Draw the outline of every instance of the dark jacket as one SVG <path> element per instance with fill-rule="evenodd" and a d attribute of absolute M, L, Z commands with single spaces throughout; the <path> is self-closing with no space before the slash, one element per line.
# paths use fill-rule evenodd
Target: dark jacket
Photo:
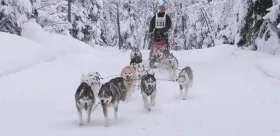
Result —
<path fill-rule="evenodd" d="M 169 15 L 166 14 L 166 24 L 164 28 L 162 30 L 163 32 L 167 32 L 171 27 L 172 26 L 172 22 L 169 16 Z M 155 20 L 156 16 L 157 15 L 153 16 L 152 20 L 150 22 L 149 33 L 153 32 L 153 31 L 155 27 Z M 158 13 L 159 18 L 160 17 L 163 17 L 165 13 L 165 12 L 161 13 Z"/>

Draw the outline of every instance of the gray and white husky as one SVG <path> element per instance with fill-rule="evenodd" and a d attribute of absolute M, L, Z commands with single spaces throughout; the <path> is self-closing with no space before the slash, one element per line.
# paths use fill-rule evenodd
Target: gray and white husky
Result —
<path fill-rule="evenodd" d="M 187 94 L 190 86 L 191 88 L 193 85 L 193 72 L 191 68 L 192 67 L 186 66 L 188 67 L 183 68 L 179 73 L 177 81 L 179 85 L 181 98 L 184 100 L 186 100 Z"/>
<path fill-rule="evenodd" d="M 105 126 L 110 126 L 108 116 L 108 108 L 112 106 L 113 106 L 114 110 L 114 118 L 116 122 L 118 118 L 118 106 L 120 101 L 125 101 L 126 95 L 126 89 L 124 83 L 124 79 L 121 77 L 117 77 L 110 80 L 110 81 L 104 84 L 102 84 L 98 94 L 98 96 L 100 100 L 102 106 L 103 112 L 105 119 Z"/>
<path fill-rule="evenodd" d="M 172 54 L 174 53 L 172 53 L 168 55 L 167 56 L 165 59 L 165 63 L 169 76 L 169 77 L 171 80 L 175 80 L 177 76 L 177 73 L 179 65 L 178 59 Z"/>
<path fill-rule="evenodd" d="M 142 77 L 141 82 L 141 93 L 143 98 L 144 106 L 148 111 L 151 111 L 151 107 L 154 106 L 155 106 L 155 102 L 157 89 L 157 83 L 154 73 L 148 73 Z M 150 97 L 150 102 L 148 102 L 148 97 Z"/>
<path fill-rule="evenodd" d="M 79 119 L 79 124 L 82 125 L 83 125 L 82 112 L 83 111 L 85 111 L 86 112 L 88 117 L 87 120 L 88 124 L 90 121 L 91 113 L 93 105 L 95 105 L 96 100 L 94 94 L 94 93 L 91 88 L 87 83 L 83 82 L 82 82 L 77 89 L 76 93 L 75 94 L 75 98 L 76 106 L 78 111 Z"/>

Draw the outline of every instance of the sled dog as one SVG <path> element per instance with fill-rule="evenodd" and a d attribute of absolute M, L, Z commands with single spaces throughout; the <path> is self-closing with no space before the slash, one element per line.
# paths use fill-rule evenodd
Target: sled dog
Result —
<path fill-rule="evenodd" d="M 88 117 L 87 120 L 88 124 L 90 122 L 91 112 L 93 105 L 95 105 L 96 100 L 94 94 L 94 93 L 91 88 L 87 83 L 83 82 L 82 82 L 77 89 L 75 94 L 75 98 L 76 106 L 78 111 L 79 119 L 79 124 L 82 125 L 83 125 L 82 112 L 83 111 L 85 111 L 86 112 Z"/>
<path fill-rule="evenodd" d="M 167 64 L 166 59 L 170 54 L 171 53 L 167 50 L 162 49 L 158 49 L 157 51 L 157 55 L 159 63 L 158 66 L 159 64 L 158 68 L 159 66 L 159 70 L 161 70 L 165 69 L 166 71 L 167 67 Z"/>
<path fill-rule="evenodd" d="M 101 81 L 99 81 L 103 78 L 101 77 L 99 72 L 91 72 L 86 75 L 82 74 L 81 82 L 84 82 L 88 84 L 91 88 L 95 95 L 96 98 L 98 96 L 98 92 L 101 86 Z"/>
<path fill-rule="evenodd" d="M 154 106 L 155 106 L 155 101 L 157 89 L 157 83 L 154 73 L 150 74 L 148 73 L 142 77 L 141 82 L 141 92 L 143 99 L 145 109 L 148 109 L 146 110 L 151 111 L 151 107 Z M 148 102 L 148 97 L 150 97 L 150 102 Z"/>
<path fill-rule="evenodd" d="M 142 59 L 142 55 L 141 51 L 137 48 L 134 47 L 134 49 L 133 47 L 130 53 L 130 58 L 131 60 L 137 56 Z"/>
<path fill-rule="evenodd" d="M 130 99 L 132 96 L 132 94 L 135 90 L 137 80 L 136 76 L 136 72 L 133 67 L 129 66 L 127 66 L 123 68 L 121 72 L 121 76 L 124 80 L 124 84 L 126 89 L 126 98 L 127 96 L 126 100 Z"/>
<path fill-rule="evenodd" d="M 131 65 L 134 69 L 136 65 L 142 63 L 143 61 L 141 57 L 137 56 L 135 56 L 135 57 L 131 59 L 130 63 L 130 67 Z"/>
<path fill-rule="evenodd" d="M 125 101 L 126 97 L 126 90 L 124 80 L 122 77 L 117 77 L 110 80 L 110 81 L 104 84 L 102 84 L 100 90 L 98 94 L 98 97 L 100 101 L 102 106 L 103 112 L 105 119 L 105 126 L 110 126 L 108 116 L 108 108 L 112 106 L 114 109 L 114 118 L 116 122 L 118 118 L 118 110 L 119 102 L 121 101 Z"/>
<path fill-rule="evenodd" d="M 165 59 L 165 65 L 169 75 L 169 77 L 171 80 L 175 80 L 177 77 L 177 72 L 179 65 L 179 63 L 177 59 L 173 54 L 173 53 L 169 54 Z"/>
<path fill-rule="evenodd" d="M 181 98 L 184 100 L 186 100 L 187 94 L 190 86 L 191 88 L 193 85 L 193 72 L 191 68 L 192 67 L 186 66 L 188 67 L 183 68 L 179 73 L 177 81 L 179 85 Z"/>

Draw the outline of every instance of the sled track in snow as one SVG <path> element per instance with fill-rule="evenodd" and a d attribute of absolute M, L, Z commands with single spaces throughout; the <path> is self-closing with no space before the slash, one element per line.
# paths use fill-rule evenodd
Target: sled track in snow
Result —
<path fill-rule="evenodd" d="M 279 80 L 280 82 L 280 77 L 277 77 L 270 74 L 261 67 L 260 65 L 256 64 L 255 65 L 256 69 L 257 69 L 263 74 L 267 77 L 272 79 Z"/>

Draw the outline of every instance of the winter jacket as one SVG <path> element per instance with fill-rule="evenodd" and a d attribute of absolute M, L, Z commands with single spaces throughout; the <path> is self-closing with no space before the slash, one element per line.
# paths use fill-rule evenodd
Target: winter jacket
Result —
<path fill-rule="evenodd" d="M 166 23 L 165 27 L 161 29 L 163 32 L 167 32 L 171 27 L 172 26 L 172 22 L 169 16 L 169 15 L 166 14 Z M 150 22 L 149 33 L 153 32 L 153 31 L 155 28 L 155 20 L 156 16 L 157 15 L 153 16 L 152 20 Z M 161 13 L 158 13 L 158 17 L 163 17 L 165 13 L 165 12 Z"/>

